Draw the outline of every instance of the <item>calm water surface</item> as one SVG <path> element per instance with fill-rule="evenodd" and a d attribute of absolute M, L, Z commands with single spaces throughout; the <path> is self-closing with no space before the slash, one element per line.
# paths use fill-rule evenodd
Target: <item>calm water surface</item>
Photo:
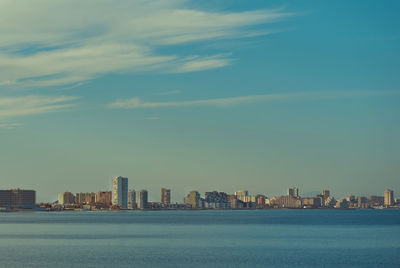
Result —
<path fill-rule="evenodd" d="M 337 210 L 259 210 L 255 211 L 171 211 L 121 212 L 70 212 L 0 213 L 0 267 L 242 267 L 400 267 L 400 210 L 357 210 L 353 211 Z"/>

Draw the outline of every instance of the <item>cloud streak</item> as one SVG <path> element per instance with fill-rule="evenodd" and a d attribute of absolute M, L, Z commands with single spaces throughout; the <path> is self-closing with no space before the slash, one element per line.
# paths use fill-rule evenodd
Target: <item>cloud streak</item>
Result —
<path fill-rule="evenodd" d="M 56 112 L 65 110 L 75 105 L 70 102 L 78 99 L 77 97 L 65 96 L 50 97 L 48 96 L 37 96 L 29 95 L 31 96 L 15 97 L 0 97 L 0 119 L 4 120 L 5 119 L 23 116 L 35 115 L 39 114 Z M 6 123 L 4 123 L 3 127 L 7 127 Z"/>
<path fill-rule="evenodd" d="M 155 108 L 182 107 L 225 107 L 239 105 L 250 104 L 260 102 L 294 101 L 299 101 L 331 99 L 352 98 L 359 98 L 377 96 L 381 96 L 400 95 L 400 91 L 354 91 L 350 92 L 304 92 L 280 94 L 269 94 L 245 96 L 222 98 L 195 100 L 179 101 L 157 102 L 146 102 L 137 97 L 124 100 L 119 100 L 106 105 L 110 108 L 117 109 L 132 109 Z"/>
<path fill-rule="evenodd" d="M 43 0 L 34 1 L 26 0 L 15 1 L 5 0 L 0 2 L 0 86 L 13 87 L 41 87 L 71 84 L 86 81 L 108 73 L 130 73 L 154 71 L 169 73 L 179 73 L 199 71 L 223 67 L 232 63 L 231 55 L 225 51 L 219 53 L 207 51 L 205 55 L 194 55 L 188 50 L 172 53 L 160 52 L 159 48 L 183 45 L 189 43 L 198 43 L 213 40 L 247 38 L 253 36 L 271 34 L 265 24 L 276 22 L 292 15 L 281 10 L 257 10 L 241 12 L 234 12 L 196 9 L 189 6 L 188 1 L 178 0 L 166 1 L 162 0 L 146 1 L 111 1 L 101 0 L 95 1 L 67 0 L 63 1 Z"/>

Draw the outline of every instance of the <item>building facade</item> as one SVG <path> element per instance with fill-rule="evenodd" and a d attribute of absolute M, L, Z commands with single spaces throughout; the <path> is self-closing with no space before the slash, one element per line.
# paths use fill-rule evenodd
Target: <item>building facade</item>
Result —
<path fill-rule="evenodd" d="M 294 197 L 299 197 L 299 192 L 297 187 L 292 187 L 294 188 L 289 188 L 288 191 L 288 195 Z"/>
<path fill-rule="evenodd" d="M 128 192 L 128 209 L 135 209 L 136 207 L 136 191 L 134 189 L 130 189 Z"/>
<path fill-rule="evenodd" d="M 109 207 L 111 205 L 112 197 L 112 192 L 110 191 L 106 191 L 102 192 L 97 192 L 95 195 L 95 203 L 99 205 L 104 205 L 102 206 Z"/>
<path fill-rule="evenodd" d="M 190 192 L 189 197 L 189 203 L 191 204 L 192 208 L 199 208 L 200 206 L 200 195 L 198 191 L 193 190 L 193 191 Z"/>
<path fill-rule="evenodd" d="M 140 209 L 144 209 L 148 208 L 148 194 L 147 190 L 142 190 L 138 192 L 137 208 L 138 207 Z"/>
<path fill-rule="evenodd" d="M 161 191 L 161 203 L 164 204 L 170 204 L 171 202 L 171 191 L 170 189 L 162 188 Z"/>
<path fill-rule="evenodd" d="M 74 204 L 75 200 L 75 199 L 74 195 L 70 192 L 65 192 L 63 193 L 59 193 L 58 196 L 58 204 L 63 205 L 69 205 Z"/>
<path fill-rule="evenodd" d="M 36 200 L 36 192 L 33 190 L 28 190 L 14 189 L 12 190 L 0 190 L 0 207 L 6 207 L 27 208 L 32 208 L 35 206 Z"/>
<path fill-rule="evenodd" d="M 112 204 L 118 206 L 122 208 L 128 208 L 128 178 L 127 178 L 119 176 L 112 179 Z"/>
<path fill-rule="evenodd" d="M 393 190 L 388 189 L 384 191 L 384 204 L 386 207 L 393 206 L 394 204 L 394 194 Z"/>

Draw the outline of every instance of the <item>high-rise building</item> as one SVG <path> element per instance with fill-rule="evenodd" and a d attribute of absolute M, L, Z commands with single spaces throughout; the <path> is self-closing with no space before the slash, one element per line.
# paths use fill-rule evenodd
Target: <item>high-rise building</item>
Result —
<path fill-rule="evenodd" d="M 59 193 L 58 196 L 58 204 L 63 205 L 67 205 L 74 204 L 75 200 L 74 195 L 70 192 L 65 192 L 63 193 Z"/>
<path fill-rule="evenodd" d="M 121 207 L 122 208 L 127 208 L 128 206 L 128 178 L 127 178 L 119 176 L 114 178 L 113 177 L 112 184 L 113 182 L 112 195 L 112 201 L 113 205 L 117 205 Z"/>
<path fill-rule="evenodd" d="M 298 188 L 294 187 L 293 188 L 289 188 L 288 191 L 288 195 L 294 197 L 299 197 Z"/>
<path fill-rule="evenodd" d="M 330 196 L 330 191 L 325 189 L 323 191 L 322 189 L 322 194 L 325 200 L 326 199 Z"/>
<path fill-rule="evenodd" d="M 137 204 L 139 209 L 146 209 L 148 206 L 148 194 L 147 190 L 142 190 L 138 192 L 138 200 Z"/>
<path fill-rule="evenodd" d="M 394 204 L 394 194 L 393 190 L 388 189 L 384 191 L 384 204 L 386 207 L 393 206 Z"/>
<path fill-rule="evenodd" d="M 192 206 L 192 208 L 199 208 L 200 204 L 200 194 L 196 191 L 194 190 L 190 192 L 189 197 L 190 203 Z"/>
<path fill-rule="evenodd" d="M 170 204 L 171 202 L 171 191 L 170 189 L 162 188 L 161 191 L 161 203 L 164 204 Z"/>
<path fill-rule="evenodd" d="M 131 188 L 128 192 L 128 209 L 135 209 L 136 207 L 136 191 L 132 189 Z"/>
<path fill-rule="evenodd" d="M 32 208 L 35 206 L 36 198 L 36 192 L 33 190 L 28 190 L 14 189 L 12 190 L 0 190 L 0 207 L 9 207 L 28 208 Z"/>
<path fill-rule="evenodd" d="M 249 194 L 248 195 L 248 190 L 239 190 L 235 192 L 235 195 L 238 196 L 248 196 Z"/>

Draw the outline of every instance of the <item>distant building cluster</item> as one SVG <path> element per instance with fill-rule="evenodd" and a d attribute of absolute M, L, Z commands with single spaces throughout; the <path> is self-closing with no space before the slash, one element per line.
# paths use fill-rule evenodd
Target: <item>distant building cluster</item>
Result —
<path fill-rule="evenodd" d="M 356 196 L 350 195 L 345 198 L 335 199 L 327 189 L 323 189 L 320 194 L 313 196 L 301 196 L 297 187 L 289 188 L 286 195 L 269 198 L 262 194 L 252 195 L 246 190 L 239 190 L 231 194 L 225 192 L 215 191 L 205 192 L 204 197 L 196 190 L 191 191 L 184 198 L 182 203 L 171 203 L 171 190 L 166 188 L 161 188 L 160 201 L 152 202 L 148 201 L 148 190 L 141 190 L 129 189 L 128 184 L 128 178 L 120 176 L 112 178 L 112 187 L 111 191 L 107 191 L 79 193 L 63 192 L 58 194 L 58 200 L 50 204 L 42 204 L 42 209 L 51 210 L 103 210 L 116 209 L 143 210 L 174 209 L 279 209 L 283 208 L 302 209 L 334 208 L 338 209 L 359 208 L 399 208 L 400 204 L 399 199 L 395 200 L 393 190 L 386 189 L 383 196 Z M 36 192 L 32 190 L 26 190 L 17 189 L 13 190 L 0 190 L 0 211 L 6 209 L 31 209 L 36 207 Z"/>

